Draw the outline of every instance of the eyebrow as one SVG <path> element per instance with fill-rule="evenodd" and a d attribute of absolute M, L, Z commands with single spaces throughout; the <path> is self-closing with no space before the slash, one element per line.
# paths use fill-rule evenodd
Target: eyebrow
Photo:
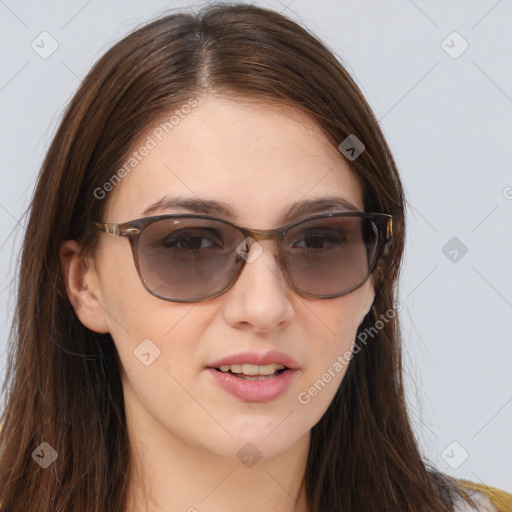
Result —
<path fill-rule="evenodd" d="M 221 201 L 206 199 L 165 196 L 148 206 L 142 213 L 144 216 L 152 214 L 162 210 L 173 209 L 178 209 L 187 210 L 196 213 L 201 214 L 218 216 L 227 220 L 234 220 L 236 216 L 234 211 L 229 204 Z M 308 200 L 295 202 L 286 206 L 284 216 L 281 220 L 286 223 L 299 218 L 303 215 L 314 213 L 320 213 L 335 209 L 340 209 L 344 211 L 360 212 L 361 210 L 344 198 L 336 196 L 329 196 Z"/>

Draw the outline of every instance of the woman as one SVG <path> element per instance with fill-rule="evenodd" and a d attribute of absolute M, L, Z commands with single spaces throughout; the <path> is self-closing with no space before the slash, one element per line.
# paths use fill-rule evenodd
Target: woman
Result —
<path fill-rule="evenodd" d="M 355 83 L 324 45 L 297 24 L 274 12 L 251 6 L 210 6 L 197 15 L 169 15 L 146 25 L 119 42 L 98 61 L 72 99 L 46 157 L 33 198 L 21 260 L 18 305 L 13 334 L 16 349 L 9 360 L 1 441 L 0 496 L 3 511 L 168 511 L 267 510 L 277 512 L 499 510 L 484 493 L 466 494 L 472 483 L 460 483 L 429 466 L 420 455 L 407 414 L 403 392 L 396 285 L 404 243 L 404 197 L 395 163 L 376 121 Z M 370 328 L 377 332 L 368 342 L 364 335 Z"/>

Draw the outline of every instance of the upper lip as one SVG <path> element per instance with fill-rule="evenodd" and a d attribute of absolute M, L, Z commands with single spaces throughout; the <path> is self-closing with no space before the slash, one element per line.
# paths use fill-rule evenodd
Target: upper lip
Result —
<path fill-rule="evenodd" d="M 269 351 L 264 353 L 248 352 L 233 354 L 222 359 L 217 360 L 207 365 L 210 368 L 218 368 L 223 365 L 240 364 L 246 364 L 263 365 L 275 363 L 280 364 L 291 369 L 298 369 L 298 363 L 290 356 L 278 351 Z"/>

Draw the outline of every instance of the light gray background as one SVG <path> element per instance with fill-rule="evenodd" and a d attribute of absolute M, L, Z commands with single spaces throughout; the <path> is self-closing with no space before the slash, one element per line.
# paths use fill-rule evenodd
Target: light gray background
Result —
<path fill-rule="evenodd" d="M 512 491 L 512 172 L 512 4 L 511 0 L 434 2 L 415 0 L 334 1 L 278 0 L 255 3 L 272 7 L 304 23 L 334 50 L 357 81 L 380 120 L 402 174 L 408 201 L 408 229 L 405 262 L 400 284 L 407 387 L 412 417 L 424 453 L 442 472 Z M 64 107 L 88 70 L 107 48 L 136 26 L 170 8 L 201 5 L 197 2 L 139 1 L 28 1 L 0 0 L 1 69 L 0 74 L 1 135 L 0 140 L 2 183 L 0 190 L 0 300 L 3 328 L 0 337 L 0 349 L 3 355 L 14 303 L 14 265 L 22 231 L 12 232 L 30 200 L 38 170 Z M 43 31 L 48 31 L 60 46 L 48 59 L 42 59 L 30 46 Z M 466 254 L 442 248 L 454 236 L 469 249 Z M 463 43 L 452 36 L 442 43 L 454 31 L 458 31 L 470 47 L 456 59 L 445 52 L 460 51 Z"/>

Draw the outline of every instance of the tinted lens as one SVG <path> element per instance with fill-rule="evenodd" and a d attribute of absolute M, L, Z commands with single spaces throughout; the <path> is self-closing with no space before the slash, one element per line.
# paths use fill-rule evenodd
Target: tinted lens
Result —
<path fill-rule="evenodd" d="M 164 298 L 186 301 L 200 300 L 213 296 L 225 289 L 232 283 L 244 261 L 235 251 L 244 239 L 244 235 L 232 226 L 223 222 L 205 219 L 185 218 L 167 218 L 151 223 L 143 230 L 138 243 L 138 265 L 145 286 L 154 293 Z M 285 259 L 290 278 L 297 289 L 307 294 L 326 297 L 339 295 L 358 286 L 367 279 L 375 262 L 379 239 L 377 226 L 368 218 L 355 216 L 334 216 L 308 220 L 294 227 L 288 231 L 283 241 Z"/>
<path fill-rule="evenodd" d="M 355 216 L 316 218 L 292 228 L 286 235 L 284 245 L 289 274 L 296 287 L 307 294 L 322 296 L 337 295 L 361 285 L 368 277 L 375 260 L 379 239 L 377 226 L 368 218 Z"/>
<path fill-rule="evenodd" d="M 139 240 L 138 249 L 139 268 L 144 283 L 150 290 L 163 297 L 181 300 L 198 300 L 215 294 L 228 286 L 240 267 L 241 263 L 235 249 L 244 239 L 242 233 L 225 223 L 203 219 L 169 218 L 154 222 L 144 229 Z"/>

